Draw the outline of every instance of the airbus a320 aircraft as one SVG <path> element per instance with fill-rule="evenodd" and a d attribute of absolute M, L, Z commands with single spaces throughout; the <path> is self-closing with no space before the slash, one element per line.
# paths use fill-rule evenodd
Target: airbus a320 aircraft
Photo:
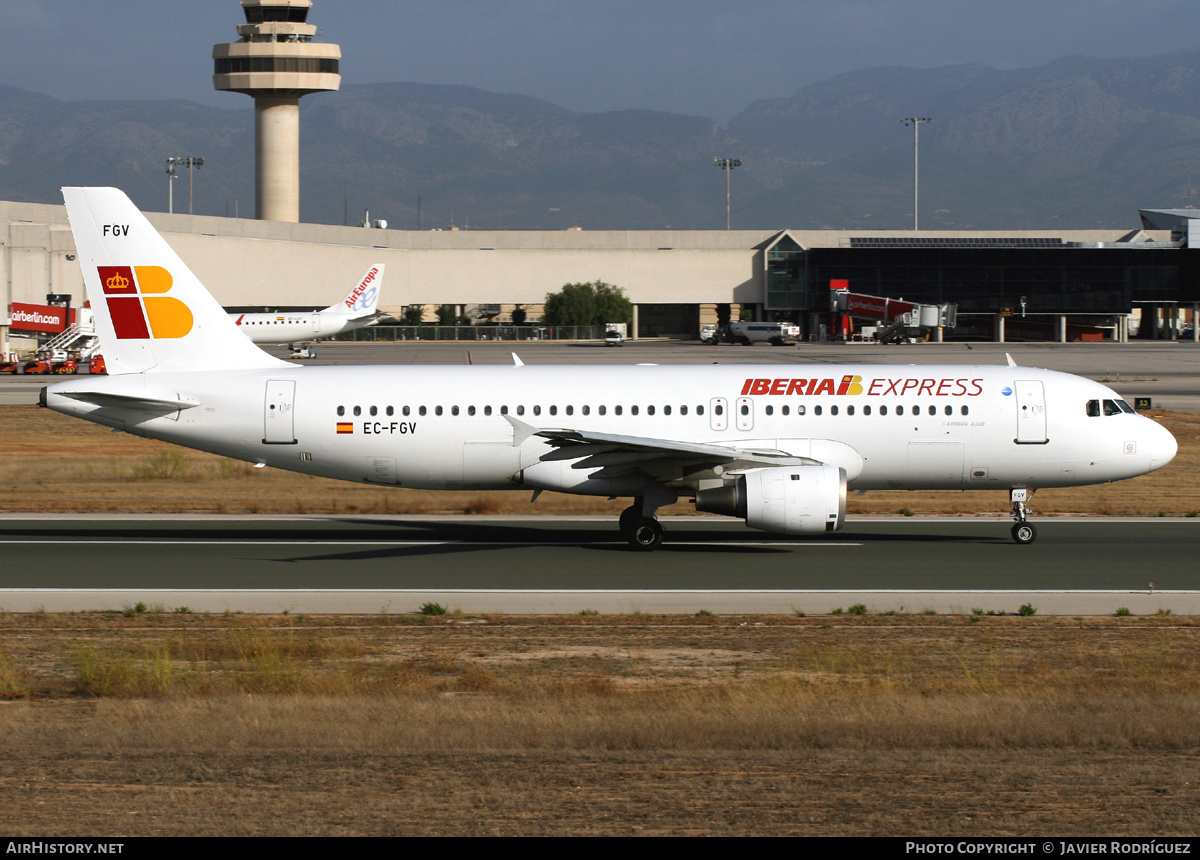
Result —
<path fill-rule="evenodd" d="M 384 315 L 376 312 L 385 264 L 373 264 L 341 302 L 319 311 L 297 312 L 228 314 L 250 340 L 256 343 L 278 344 L 327 337 L 373 324 Z"/>
<path fill-rule="evenodd" d="M 619 519 L 622 533 L 636 549 L 654 550 L 664 538 L 655 511 L 681 497 L 693 498 L 698 510 L 742 518 L 751 527 L 789 535 L 821 535 L 844 525 L 847 489 L 997 489 L 1011 494 L 1015 541 L 1028 544 L 1037 536 L 1025 503 L 1033 489 L 1110 482 L 1160 469 L 1178 450 L 1173 436 L 1100 383 L 1058 372 L 1011 366 L 638 366 L 588 366 L 300 367 L 271 357 L 252 344 L 122 192 L 109 188 L 66 188 L 63 192 L 110 376 L 73 379 L 43 388 L 40 405 L 121 430 L 251 462 L 339 479 L 413 488 L 480 490 L 523 488 L 634 499 Z"/>

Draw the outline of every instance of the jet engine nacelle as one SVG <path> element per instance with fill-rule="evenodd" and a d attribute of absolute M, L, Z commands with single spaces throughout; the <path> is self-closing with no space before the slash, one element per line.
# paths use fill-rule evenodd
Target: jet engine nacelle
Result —
<path fill-rule="evenodd" d="M 844 469 L 830 465 L 806 465 L 794 467 L 775 467 L 750 470 L 738 475 L 736 481 L 723 487 L 699 491 L 696 496 L 696 509 L 700 511 L 743 518 L 748 526 L 768 531 L 789 534 L 820 534 L 840 529 L 845 521 L 847 490 L 847 477 Z"/>

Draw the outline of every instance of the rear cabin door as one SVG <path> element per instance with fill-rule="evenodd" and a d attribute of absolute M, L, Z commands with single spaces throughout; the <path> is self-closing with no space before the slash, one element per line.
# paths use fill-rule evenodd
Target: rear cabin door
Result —
<path fill-rule="evenodd" d="M 264 408 L 264 432 L 263 443 L 268 444 L 296 444 L 294 432 L 294 416 L 295 380 L 269 380 L 266 385 Z"/>

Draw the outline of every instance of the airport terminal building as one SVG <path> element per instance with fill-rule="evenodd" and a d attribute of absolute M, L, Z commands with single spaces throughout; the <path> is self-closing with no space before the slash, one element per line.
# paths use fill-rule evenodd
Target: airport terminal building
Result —
<path fill-rule="evenodd" d="M 830 318 L 830 286 L 843 281 L 854 292 L 920 302 L 958 304 L 958 327 L 945 336 L 981 339 L 1126 339 L 1133 320 L 1137 337 L 1195 337 L 1185 326 L 1200 299 L 1200 214 L 1191 210 L 1141 210 L 1141 226 L 1130 230 L 946 232 L 799 230 L 665 231 L 410 231 L 156 213 L 147 216 L 224 306 L 233 309 L 317 309 L 337 300 L 369 265 L 382 262 L 387 268 L 379 307 L 398 315 L 405 306 L 452 304 L 481 323 L 504 320 L 513 305 L 538 306 L 565 283 L 601 280 L 621 287 L 634 304 L 637 337 L 697 337 L 699 327 L 731 309 L 761 319 L 788 319 L 800 324 L 805 338 L 818 338 L 834 330 Z M 13 317 L 14 308 L 46 307 L 50 295 L 79 307 L 85 296 L 64 206 L 0 201 L 0 267 L 5 281 L 0 311 L 0 340 L 30 334 Z"/>

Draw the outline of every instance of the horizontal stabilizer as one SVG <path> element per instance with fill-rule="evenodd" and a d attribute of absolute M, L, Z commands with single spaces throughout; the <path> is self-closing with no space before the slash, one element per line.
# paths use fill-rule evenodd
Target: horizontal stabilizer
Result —
<path fill-rule="evenodd" d="M 201 405 L 199 401 L 165 397 L 151 397 L 101 392 L 77 391 L 63 391 L 58 393 L 65 397 L 103 407 L 113 408 L 140 409 L 150 411 L 174 411 L 193 408 Z"/>

